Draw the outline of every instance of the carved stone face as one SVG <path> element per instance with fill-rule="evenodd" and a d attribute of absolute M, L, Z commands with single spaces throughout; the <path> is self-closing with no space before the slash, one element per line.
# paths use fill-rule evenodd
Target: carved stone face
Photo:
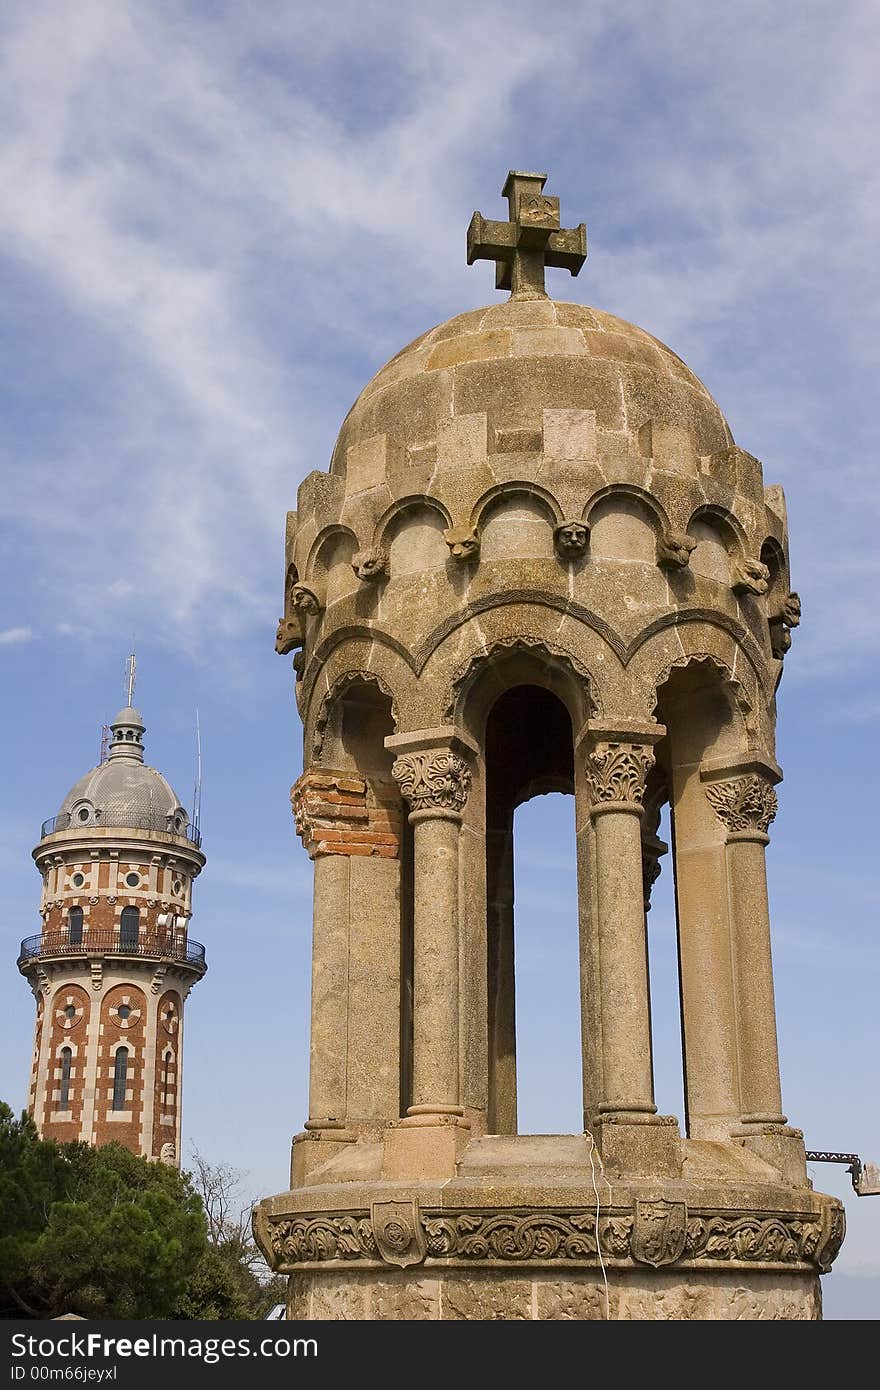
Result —
<path fill-rule="evenodd" d="M 574 521 L 566 521 L 555 528 L 554 536 L 556 548 L 559 555 L 564 558 L 575 558 L 585 554 L 589 537 L 589 528 L 585 523 Z"/>
<path fill-rule="evenodd" d="M 733 587 L 735 591 L 752 593 L 760 596 L 768 593 L 769 583 L 769 568 L 761 562 L 745 557 L 736 564 Z"/>
<path fill-rule="evenodd" d="M 771 621 L 769 627 L 772 656 L 778 660 L 782 660 L 790 648 L 792 643 L 790 631 L 782 619 Z"/>
<path fill-rule="evenodd" d="M 275 649 L 278 654 L 286 655 L 291 651 L 302 646 L 304 641 L 302 618 L 298 615 L 292 618 L 283 618 L 279 621 L 276 633 Z"/>
<path fill-rule="evenodd" d="M 463 527 L 452 527 L 444 531 L 444 537 L 452 557 L 461 561 L 473 559 L 478 555 L 480 542 L 476 534 L 472 529 Z"/>
<path fill-rule="evenodd" d="M 297 584 L 290 591 L 290 603 L 292 607 L 300 612 L 311 614 L 319 612 L 321 606 L 316 594 L 312 590 L 301 584 Z"/>
<path fill-rule="evenodd" d="M 384 576 L 387 571 L 388 561 L 388 553 L 382 548 L 372 548 L 356 552 L 352 559 L 352 568 L 359 579 L 366 582 L 375 581 Z"/>
<path fill-rule="evenodd" d="M 796 627 L 800 624 L 802 613 L 802 609 L 800 597 L 796 592 L 791 592 L 782 604 L 782 618 L 786 625 L 791 628 Z"/>
<path fill-rule="evenodd" d="M 658 541 L 657 548 L 657 559 L 659 564 L 667 567 L 684 568 L 688 566 L 691 554 L 696 547 L 697 542 L 694 538 L 684 533 L 670 531 L 665 533 Z"/>

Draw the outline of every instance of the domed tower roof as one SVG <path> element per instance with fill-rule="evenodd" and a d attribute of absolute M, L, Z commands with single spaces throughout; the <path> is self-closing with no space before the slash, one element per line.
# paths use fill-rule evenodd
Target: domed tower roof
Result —
<path fill-rule="evenodd" d="M 673 429 L 692 458 L 710 456 L 733 446 L 733 438 L 721 410 L 700 380 L 671 349 L 643 329 L 604 311 L 549 299 L 544 288 L 545 264 L 577 274 L 586 258 L 586 228 L 559 230 L 559 201 L 543 194 L 544 176 L 511 172 L 503 190 L 510 203 L 511 221 L 491 223 L 475 212 L 468 234 L 468 262 L 485 258 L 496 262 L 496 286 L 512 290 L 509 301 L 461 314 L 423 334 L 386 364 L 365 387 L 343 424 L 330 472 L 344 475 L 351 447 L 384 434 L 388 440 L 387 465 L 399 465 L 401 448 L 415 463 L 421 450 L 433 444 L 450 420 L 486 412 L 488 454 L 536 449 L 545 411 L 590 410 L 605 453 L 622 453 L 647 425 L 650 431 L 640 442 L 645 454 L 654 453 L 650 433 Z M 374 471 L 367 485 L 378 482 Z"/>
<path fill-rule="evenodd" d="M 330 472 L 344 475 L 350 448 L 383 433 L 393 442 L 387 458 L 394 458 L 393 443 L 412 454 L 435 440 L 445 421 L 486 411 L 489 452 L 518 451 L 534 447 L 528 433 L 541 431 L 543 410 L 594 410 L 596 430 L 623 443 L 647 426 L 673 426 L 690 436 L 695 455 L 711 455 L 733 445 L 733 437 L 721 410 L 702 382 L 672 350 L 641 328 L 602 310 L 546 298 L 516 299 L 458 315 L 421 336 L 380 369 L 360 394 L 342 427 Z"/>
<path fill-rule="evenodd" d="M 188 823 L 188 815 L 180 799 L 165 777 L 158 770 L 144 763 L 143 735 L 146 727 L 139 711 L 129 704 L 117 713 L 110 726 L 111 736 L 107 759 L 92 769 L 77 781 L 64 798 L 52 825 L 55 831 L 96 826 L 126 827 L 160 830 L 192 838 L 193 832 Z"/>

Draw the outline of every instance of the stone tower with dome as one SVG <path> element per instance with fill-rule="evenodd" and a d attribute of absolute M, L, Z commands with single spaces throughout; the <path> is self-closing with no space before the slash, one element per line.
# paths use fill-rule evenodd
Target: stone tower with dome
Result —
<path fill-rule="evenodd" d="M 57 815 L 45 822 L 33 856 L 42 878 L 42 931 L 22 942 L 17 965 L 35 993 L 37 1015 L 28 1108 L 42 1137 L 99 1144 L 114 1141 L 148 1157 L 179 1164 L 182 1087 L 183 1016 L 186 997 L 206 970 L 204 946 L 189 937 L 193 882 L 205 863 L 199 833 L 166 778 L 144 762 L 144 721 L 132 704 L 129 681 L 129 702 L 112 721 L 106 759 L 80 779 L 66 796 Z"/>
<path fill-rule="evenodd" d="M 775 760 L 776 693 L 801 604 L 791 589 L 783 491 L 764 484 L 760 461 L 736 445 L 718 404 L 682 360 L 648 333 L 608 313 L 546 296 L 544 266 L 579 272 L 587 251 L 584 226 L 565 230 L 541 175 L 508 175 L 509 220 L 471 219 L 467 260 L 493 259 L 508 301 L 460 315 L 424 334 L 376 373 L 345 418 L 329 469 L 306 477 L 287 525 L 285 604 L 276 647 L 295 652 L 296 696 L 304 727 L 304 772 L 291 792 L 296 828 L 315 865 L 309 1117 L 293 1141 L 290 1190 L 260 1203 L 254 1230 L 273 1268 L 290 1274 L 290 1316 L 321 1318 L 814 1318 L 820 1315 L 819 1273 L 829 1268 L 843 1237 L 843 1208 L 808 1182 L 802 1135 L 782 1113 L 765 858 L 782 773 Z M 518 1132 L 512 813 L 524 801 L 552 790 L 572 795 L 576 838 L 582 1037 L 583 1129 L 573 1136 Z M 665 862 L 675 880 L 685 1110 L 682 1121 L 656 1113 L 647 940 L 651 887 Z M 670 805 L 673 851 L 657 836 L 663 805 Z"/>

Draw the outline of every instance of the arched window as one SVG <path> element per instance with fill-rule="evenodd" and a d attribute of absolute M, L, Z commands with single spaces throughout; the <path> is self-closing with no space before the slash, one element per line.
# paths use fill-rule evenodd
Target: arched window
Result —
<path fill-rule="evenodd" d="M 83 911 L 81 907 L 75 906 L 70 908 L 68 915 L 68 943 L 71 945 L 81 945 L 83 938 Z"/>
<path fill-rule="evenodd" d="M 173 1053 L 169 1048 L 163 1053 L 162 1064 L 161 1101 L 162 1105 L 167 1107 L 174 1102 L 171 1093 L 174 1083 L 174 1068 Z"/>
<path fill-rule="evenodd" d="M 72 1051 L 71 1047 L 63 1047 L 60 1056 L 61 1064 L 60 1081 L 59 1108 L 62 1112 L 68 1110 L 70 1101 L 70 1090 Z"/>
<path fill-rule="evenodd" d="M 128 1064 L 128 1053 L 126 1047 L 118 1047 L 115 1056 L 113 1093 L 112 1108 L 115 1112 L 125 1110 Z"/>
<path fill-rule="evenodd" d="M 120 946 L 130 948 L 137 947 L 139 934 L 139 910 L 129 906 L 122 909 L 120 925 Z"/>

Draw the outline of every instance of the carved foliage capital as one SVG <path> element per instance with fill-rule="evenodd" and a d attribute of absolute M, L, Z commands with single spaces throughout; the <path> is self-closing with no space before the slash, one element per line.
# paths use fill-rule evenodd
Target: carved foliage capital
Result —
<path fill-rule="evenodd" d="M 638 807 L 642 806 L 647 775 L 654 763 L 654 755 L 649 746 L 618 742 L 610 742 L 599 747 L 588 755 L 587 776 L 593 803 L 629 803 Z"/>
<path fill-rule="evenodd" d="M 730 832 L 759 831 L 766 834 L 777 812 L 778 802 L 776 792 L 764 778 L 753 773 L 747 776 L 706 784 L 706 796 L 719 818 Z"/>
<path fill-rule="evenodd" d="M 412 810 L 443 810 L 461 812 L 467 800 L 471 782 L 471 774 L 465 759 L 445 749 L 403 754 L 393 764 L 392 773 L 404 798 L 408 801 Z"/>

